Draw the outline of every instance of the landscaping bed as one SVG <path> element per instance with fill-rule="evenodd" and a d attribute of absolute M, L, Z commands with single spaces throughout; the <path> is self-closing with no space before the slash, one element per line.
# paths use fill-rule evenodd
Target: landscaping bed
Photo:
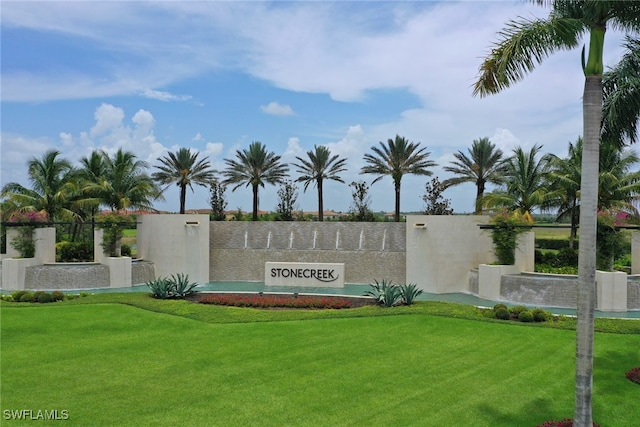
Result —
<path fill-rule="evenodd" d="M 341 309 L 354 308 L 377 304 L 373 298 L 365 297 L 331 295 L 282 294 L 254 293 L 209 293 L 200 292 L 190 295 L 187 299 L 196 303 L 258 308 L 273 309 Z"/>

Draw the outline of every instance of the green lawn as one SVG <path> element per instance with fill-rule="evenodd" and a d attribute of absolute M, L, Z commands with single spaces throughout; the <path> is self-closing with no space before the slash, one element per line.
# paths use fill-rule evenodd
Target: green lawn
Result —
<path fill-rule="evenodd" d="M 63 425 L 210 426 L 533 426 L 547 419 L 572 417 L 575 332 L 569 330 L 447 317 L 428 313 L 448 313 L 471 318 L 474 308 L 440 303 L 420 302 L 416 307 L 385 309 L 375 307 L 338 311 L 279 311 L 200 306 L 181 301 L 156 301 L 141 295 L 112 294 L 41 306 L 1 303 L 1 355 L 2 393 L 1 410 L 68 410 L 69 418 Z M 640 387 L 625 379 L 624 371 L 640 364 L 640 337 L 633 321 L 620 321 L 625 334 L 601 333 L 596 334 L 594 419 L 604 426 L 635 426 L 640 418 Z M 1 425 L 22 425 L 5 419 Z"/>

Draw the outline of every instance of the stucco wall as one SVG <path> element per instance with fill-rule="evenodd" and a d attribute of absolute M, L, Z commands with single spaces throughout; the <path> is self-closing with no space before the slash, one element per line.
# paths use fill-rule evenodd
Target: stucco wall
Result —
<path fill-rule="evenodd" d="M 209 215 L 183 214 L 172 214 L 170 215 L 138 215 L 138 232 L 137 237 L 138 257 L 153 262 L 155 266 L 155 273 L 157 277 L 164 277 L 179 273 L 188 274 L 190 280 L 200 283 L 209 283 Z"/>
<path fill-rule="evenodd" d="M 469 292 L 469 271 L 482 263 L 491 263 L 494 259 L 490 231 L 479 229 L 479 224 L 485 224 L 489 222 L 489 216 L 437 216 L 409 215 L 406 224 L 407 257 L 406 268 L 407 282 L 414 283 L 427 292 L 436 293 Z"/>

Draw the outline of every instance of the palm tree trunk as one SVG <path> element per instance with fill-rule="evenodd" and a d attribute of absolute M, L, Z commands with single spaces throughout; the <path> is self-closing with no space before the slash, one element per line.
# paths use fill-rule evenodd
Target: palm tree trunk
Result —
<path fill-rule="evenodd" d="M 482 206 L 481 206 L 483 194 L 484 192 L 485 186 L 484 182 L 477 182 L 477 188 L 475 204 L 475 210 L 474 214 L 476 215 L 480 215 L 482 211 Z"/>
<path fill-rule="evenodd" d="M 181 185 L 180 188 L 180 214 L 184 214 L 185 212 L 186 192 L 186 185 Z"/>
<path fill-rule="evenodd" d="M 319 208 L 318 217 L 318 221 L 323 222 L 323 182 L 322 178 L 317 180 L 318 200 L 318 210 Z"/>
<path fill-rule="evenodd" d="M 594 346 L 594 316 L 596 297 L 595 273 L 596 269 L 596 237 L 597 215 L 600 128 L 602 112 L 602 75 L 587 75 L 585 79 L 583 106 L 584 143 L 582 159 L 579 257 L 576 348 L 576 371 L 574 425 L 578 427 L 592 427 L 593 356 Z"/>
<path fill-rule="evenodd" d="M 258 192 L 259 188 L 257 184 L 253 184 L 255 185 L 252 185 L 253 195 L 253 210 L 252 221 L 257 221 L 258 219 L 258 202 L 259 204 Z"/>
<path fill-rule="evenodd" d="M 394 221 L 396 222 L 400 222 L 400 201 L 401 187 L 401 183 L 399 180 L 394 183 L 395 185 L 395 208 Z"/>

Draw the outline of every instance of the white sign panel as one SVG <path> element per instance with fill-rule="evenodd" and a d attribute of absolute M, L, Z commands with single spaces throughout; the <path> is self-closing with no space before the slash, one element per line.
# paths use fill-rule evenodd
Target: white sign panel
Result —
<path fill-rule="evenodd" d="M 265 262 L 265 286 L 297 286 L 320 287 L 344 287 L 344 263 L 309 263 L 287 262 Z"/>

